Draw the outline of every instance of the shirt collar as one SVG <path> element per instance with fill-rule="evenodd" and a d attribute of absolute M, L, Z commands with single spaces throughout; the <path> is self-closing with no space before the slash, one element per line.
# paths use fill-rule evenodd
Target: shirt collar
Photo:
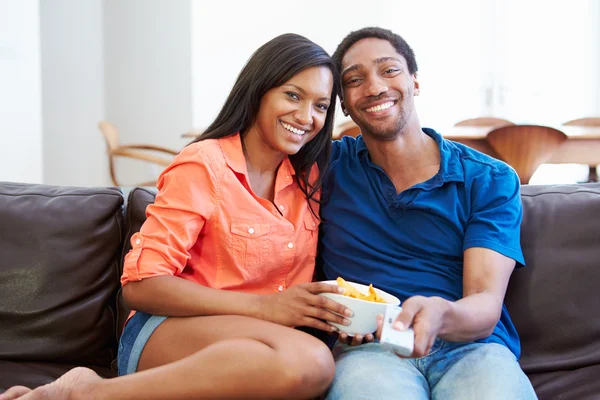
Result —
<path fill-rule="evenodd" d="M 440 170 L 435 176 L 423 185 L 428 187 L 430 182 L 432 186 L 437 186 L 445 182 L 455 181 L 460 182 L 464 182 L 464 170 L 460 162 L 460 158 L 457 152 L 458 150 L 452 142 L 445 139 L 433 129 L 429 128 L 422 128 L 423 132 L 434 139 L 440 148 Z M 368 149 L 365 144 L 361 135 L 357 137 L 356 150 L 356 154 L 359 159 L 365 160 L 369 160 L 368 154 Z"/>
<path fill-rule="evenodd" d="M 246 161 L 242 146 L 241 136 L 238 132 L 236 134 L 218 139 L 227 165 L 235 172 L 247 176 L 247 170 Z M 295 171 L 288 157 L 285 156 L 278 170 L 287 172 L 288 177 L 295 175 Z"/>

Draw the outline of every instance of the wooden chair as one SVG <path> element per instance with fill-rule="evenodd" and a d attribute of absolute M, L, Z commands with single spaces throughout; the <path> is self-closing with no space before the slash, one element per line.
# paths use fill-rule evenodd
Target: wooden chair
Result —
<path fill-rule="evenodd" d="M 178 154 L 177 151 L 159 146 L 138 144 L 132 145 L 121 145 L 118 130 L 116 126 L 106 121 L 101 121 L 98 125 L 101 132 L 105 139 L 109 161 L 109 168 L 112 181 L 115 186 L 121 186 L 116 177 L 115 164 L 115 157 L 125 157 L 152 163 L 165 167 L 171 164 L 174 155 Z M 157 181 L 148 181 L 135 184 L 135 186 L 155 186 Z M 168 157 L 157 156 L 155 153 L 160 153 L 167 154 Z"/>
<path fill-rule="evenodd" d="M 483 126 L 499 126 L 516 125 L 512 122 L 504 119 L 493 117 L 476 117 L 478 118 L 473 118 L 460 121 L 453 125 L 456 127 Z"/>
<path fill-rule="evenodd" d="M 353 120 L 348 120 L 336 126 L 332 136 L 334 140 L 340 139 L 344 136 L 349 136 L 356 137 L 361 134 L 360 129 Z"/>
<path fill-rule="evenodd" d="M 530 125 L 511 125 L 497 128 L 488 133 L 487 140 L 490 145 L 502 159 L 515 169 L 519 177 L 522 184 L 527 184 L 538 167 L 550 158 L 552 154 L 567 138 L 564 133 L 556 129 L 544 126 Z"/>
<path fill-rule="evenodd" d="M 600 126 L 600 117 L 586 117 L 588 118 L 583 118 L 571 120 L 564 123 L 563 126 L 569 126 L 592 127 L 596 127 Z M 598 173 L 596 165 L 590 165 L 589 168 L 588 182 L 598 182 Z"/>

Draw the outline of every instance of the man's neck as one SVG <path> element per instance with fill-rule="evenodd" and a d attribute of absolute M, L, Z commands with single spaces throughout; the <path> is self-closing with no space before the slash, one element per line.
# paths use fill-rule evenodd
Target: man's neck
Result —
<path fill-rule="evenodd" d="M 393 182 L 399 192 L 433 177 L 439 170 L 441 157 L 439 147 L 433 138 L 423 132 L 419 123 L 415 123 L 410 126 L 406 126 L 392 141 L 381 141 L 367 135 L 363 135 L 363 139 L 368 150 L 372 161 L 383 169 Z"/>

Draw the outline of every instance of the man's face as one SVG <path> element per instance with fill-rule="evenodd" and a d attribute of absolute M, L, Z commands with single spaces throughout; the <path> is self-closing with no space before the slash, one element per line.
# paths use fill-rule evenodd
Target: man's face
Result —
<path fill-rule="evenodd" d="M 342 77 L 343 97 L 342 106 L 361 129 L 362 133 L 380 140 L 392 140 L 399 134 L 410 120 L 414 112 L 414 96 L 418 95 L 419 87 L 416 74 L 410 74 L 404 57 L 398 54 L 394 48 L 388 41 L 374 38 L 367 38 L 356 42 L 345 54 L 342 60 Z"/>

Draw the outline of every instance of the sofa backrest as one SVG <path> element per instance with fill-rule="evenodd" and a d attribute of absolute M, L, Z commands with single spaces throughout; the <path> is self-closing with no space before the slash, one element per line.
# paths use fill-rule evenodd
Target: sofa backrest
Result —
<path fill-rule="evenodd" d="M 122 194 L 118 188 L 81 188 L 9 183 L 3 182 L 0 188 L 0 359 L 11 361 L 43 361 L 84 365 L 109 365 L 116 354 L 115 300 L 118 287 L 119 261 L 123 237 Z"/>
<path fill-rule="evenodd" d="M 521 233 L 521 242 L 527 266 L 513 273 L 506 296 L 506 305 L 520 335 L 522 347 L 521 365 L 527 374 L 581 368 L 600 363 L 600 184 L 580 185 L 532 186 L 522 186 L 523 218 Z"/>
<path fill-rule="evenodd" d="M 125 256 L 132 248 L 130 241 L 132 235 L 139 231 L 146 218 L 145 212 L 148 205 L 153 203 L 155 199 L 156 189 L 150 188 L 143 188 L 137 187 L 130 190 L 127 195 L 127 202 L 125 216 L 125 232 L 122 253 L 119 265 L 119 276 L 121 276 L 123 269 L 123 261 Z M 117 335 L 119 336 L 130 312 L 130 310 L 125 303 L 122 296 L 121 290 L 119 290 L 118 299 L 118 316 Z"/>

